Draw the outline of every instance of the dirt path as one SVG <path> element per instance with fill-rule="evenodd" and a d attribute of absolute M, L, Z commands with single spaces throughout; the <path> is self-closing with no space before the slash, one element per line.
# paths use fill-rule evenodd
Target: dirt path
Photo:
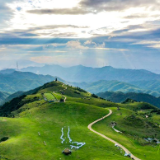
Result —
<path fill-rule="evenodd" d="M 67 97 L 63 96 L 66 98 L 64 98 L 64 102 L 66 102 Z"/>
<path fill-rule="evenodd" d="M 116 144 L 120 147 L 126 152 L 124 153 L 131 154 L 131 158 L 133 158 L 135 160 L 140 160 L 140 159 L 136 157 L 126 148 L 122 145 L 110 138 L 92 129 L 92 125 L 93 125 L 98 122 L 108 117 L 112 114 L 112 110 L 109 109 L 109 114 L 108 114 L 105 116 L 95 121 L 88 125 L 88 129 L 102 137 L 110 141 L 115 144 Z"/>
<path fill-rule="evenodd" d="M 64 102 L 66 102 L 67 97 L 65 95 L 64 98 Z M 68 89 L 67 85 L 65 89 L 63 89 L 64 91 Z M 63 83 L 62 88 L 64 85 Z"/>

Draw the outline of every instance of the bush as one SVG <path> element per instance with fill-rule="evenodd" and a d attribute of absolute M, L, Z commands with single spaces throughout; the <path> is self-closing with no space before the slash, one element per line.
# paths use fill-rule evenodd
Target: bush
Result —
<path fill-rule="evenodd" d="M 158 109 L 157 114 L 160 115 L 160 110 L 159 111 Z"/>
<path fill-rule="evenodd" d="M 3 142 L 8 140 L 10 138 L 6 137 L 4 137 L 0 139 L 0 142 Z"/>
<path fill-rule="evenodd" d="M 78 87 L 76 89 L 81 92 L 88 93 L 86 91 Z"/>
<path fill-rule="evenodd" d="M 92 97 L 97 98 L 98 98 L 98 96 L 94 94 L 92 94 Z"/>

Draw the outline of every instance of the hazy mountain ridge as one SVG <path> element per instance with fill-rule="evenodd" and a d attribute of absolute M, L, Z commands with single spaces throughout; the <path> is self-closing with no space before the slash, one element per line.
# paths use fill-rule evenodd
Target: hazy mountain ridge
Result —
<path fill-rule="evenodd" d="M 9 93 L 3 92 L 0 91 L 0 106 L 4 100 L 9 96 Z"/>
<path fill-rule="evenodd" d="M 110 100 L 116 103 L 120 103 L 125 101 L 125 100 L 129 98 L 130 99 L 131 99 L 135 100 L 139 102 L 140 101 L 146 102 L 158 107 L 159 109 L 160 107 L 160 97 L 158 97 L 158 98 L 148 94 L 142 93 L 136 93 L 130 92 L 132 93 L 115 92 L 101 92 L 103 93 L 98 93 L 97 95 L 107 100 Z"/>
<path fill-rule="evenodd" d="M 93 82 L 101 80 L 115 80 L 127 82 L 132 81 L 134 81 L 151 80 L 160 80 L 160 75 L 158 74 L 153 73 L 149 71 L 140 69 L 141 70 L 125 69 L 119 69 L 108 66 L 100 68 L 96 68 L 86 67 L 81 65 L 65 68 L 61 66 L 57 65 L 46 65 L 42 67 L 30 67 L 22 69 L 22 71 L 33 72 L 33 73 L 44 74 L 49 74 L 53 76 L 57 76 L 70 82 Z"/>
<path fill-rule="evenodd" d="M 152 95 L 158 97 L 160 96 L 160 80 L 142 81 L 137 81 L 125 82 L 114 80 L 108 81 L 110 80 L 99 80 L 101 81 L 91 82 L 85 82 L 79 83 L 73 82 L 69 82 L 71 85 L 80 87 L 92 93 L 96 94 L 102 92 L 111 91 L 115 92 L 119 91 L 125 93 L 131 92 L 138 93 L 144 93 Z M 6 101 L 10 101 L 13 98 L 22 94 L 24 93 L 18 91 L 27 91 L 35 88 L 38 87 L 43 84 L 54 80 L 56 78 L 49 75 L 43 76 L 45 75 L 38 75 L 34 73 L 28 72 L 19 72 L 12 69 L 7 69 L 9 70 L 4 70 L 0 71 L 0 90 L 3 91 L 7 92 L 14 93 L 7 98 Z M 86 68 L 91 71 L 93 68 L 86 67 L 82 66 L 77 66 L 73 67 L 70 67 L 75 74 L 78 70 L 79 76 L 77 77 L 81 77 L 81 71 Z M 48 71 L 48 73 L 55 72 L 55 76 L 56 75 L 58 70 L 53 70 L 49 69 L 50 68 L 54 66 L 48 66 Z M 55 65 L 55 68 L 61 68 L 61 72 L 62 72 L 64 68 Z M 151 73 L 149 71 L 141 70 L 147 73 Z M 41 68 L 45 70 L 43 67 L 35 67 L 37 68 Z M 64 82 L 62 79 L 58 78 L 60 81 Z M 108 69 L 113 69 L 112 67 L 108 67 Z M 98 75 L 103 74 L 102 72 Z M 34 67 L 29 67 L 32 68 L 36 68 Z M 74 73 L 73 76 L 74 78 Z M 4 103 L 4 98 L 3 101 Z M 1 102 L 2 104 L 2 99 Z"/>
<path fill-rule="evenodd" d="M 136 83 L 137 82 L 132 82 L 132 84 L 131 85 L 130 82 L 126 83 L 127 82 L 115 81 L 116 80 L 110 81 L 103 80 L 99 81 L 91 83 L 84 83 L 86 82 L 80 83 L 71 83 L 72 85 L 81 87 L 82 88 L 92 93 L 96 93 L 110 91 L 116 92 L 119 91 L 126 93 L 130 92 L 141 93 L 146 93 L 157 97 L 160 96 L 160 90 L 158 89 L 160 86 L 160 82 L 159 84 L 157 80 L 156 86 L 155 84 L 153 88 L 152 87 L 148 88 L 146 84 L 151 83 L 150 81 L 141 81 L 144 87 L 140 88 L 140 84 L 139 86 L 137 85 L 136 87 Z M 135 85 L 133 85 L 134 83 L 135 83 Z M 152 82 L 154 82 L 153 80 Z M 152 86 L 151 84 L 150 86 Z M 146 89 L 145 87 L 146 85 Z"/>
<path fill-rule="evenodd" d="M 160 92 L 160 80 L 152 80 L 150 81 L 146 80 L 144 81 L 131 81 L 130 84 L 134 85 L 143 89 L 145 89 L 155 91 Z"/>
<path fill-rule="evenodd" d="M 55 80 L 56 77 L 55 77 L 48 75 L 38 75 L 33 73 L 27 72 L 20 72 L 16 71 L 9 73 L 7 71 L 7 73 L 3 71 L 3 73 L 0 72 L 0 91 L 6 91 L 4 92 L 14 93 L 18 91 L 27 91 L 33 89 L 42 85 L 45 83 Z M 64 80 L 58 79 L 62 81 Z"/>

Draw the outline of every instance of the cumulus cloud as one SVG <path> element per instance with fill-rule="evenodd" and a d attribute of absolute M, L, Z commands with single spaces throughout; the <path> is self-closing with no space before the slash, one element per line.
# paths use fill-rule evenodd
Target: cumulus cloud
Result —
<path fill-rule="evenodd" d="M 99 44 L 91 40 L 88 40 L 84 42 L 85 45 L 93 49 L 93 48 L 98 49 L 105 49 L 105 42 L 104 42 L 101 44 Z"/>
<path fill-rule="evenodd" d="M 88 49 L 88 47 L 81 45 L 82 44 L 78 41 L 68 41 L 66 45 L 68 47 L 74 49 Z"/>
<path fill-rule="evenodd" d="M 90 40 L 88 40 L 84 42 L 84 45 L 83 45 L 78 41 L 68 41 L 66 44 L 67 47 L 74 49 L 98 49 L 101 50 L 99 49 L 109 50 L 109 48 L 105 48 L 105 43 L 103 42 L 102 44 L 98 44 Z"/>
<path fill-rule="evenodd" d="M 83 43 L 86 45 L 92 45 L 96 46 L 98 45 L 94 42 L 90 40 L 88 40 Z"/>

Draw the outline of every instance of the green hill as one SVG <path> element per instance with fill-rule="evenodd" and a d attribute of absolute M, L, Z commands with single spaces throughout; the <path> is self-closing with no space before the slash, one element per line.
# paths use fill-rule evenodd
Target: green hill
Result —
<path fill-rule="evenodd" d="M 118 104 L 101 99 L 96 96 L 89 93 L 82 89 L 66 85 L 60 82 L 52 82 L 44 85 L 29 92 L 21 97 L 15 98 L 0 108 L 0 124 L 1 128 L 0 133 L 0 155 L 1 159 L 16 160 L 66 160 L 70 159 L 75 160 L 79 159 L 84 160 L 104 160 L 108 159 L 113 160 L 127 160 L 128 158 L 124 156 L 124 152 L 116 147 L 113 143 L 110 142 L 90 131 L 87 127 L 90 123 L 109 113 L 108 109 L 110 106 L 113 111 L 113 115 L 100 122 L 93 126 L 98 132 L 101 132 L 110 136 L 114 139 L 121 143 L 137 156 L 142 159 L 149 160 L 152 156 L 152 160 L 157 160 L 157 158 L 160 154 L 158 150 L 159 146 L 154 143 L 149 143 L 144 140 L 144 138 L 153 137 L 156 135 L 157 139 L 159 139 L 160 132 L 158 119 L 160 118 L 157 110 L 150 105 L 150 109 L 143 108 L 145 104 L 144 103 Z M 119 134 L 112 130 L 111 126 L 109 125 L 113 120 L 118 122 L 117 128 L 123 130 L 124 134 Z M 71 149 L 72 154 L 68 156 L 61 153 L 66 148 Z M 153 116 L 146 119 L 143 115 L 151 113 Z M 120 106 L 120 110 L 117 111 L 116 107 Z M 140 119 L 140 123 L 136 123 Z M 143 157 L 145 153 L 146 158 Z M 82 143 L 84 145 L 80 147 Z M 152 113 L 151 111 L 156 111 Z"/>

